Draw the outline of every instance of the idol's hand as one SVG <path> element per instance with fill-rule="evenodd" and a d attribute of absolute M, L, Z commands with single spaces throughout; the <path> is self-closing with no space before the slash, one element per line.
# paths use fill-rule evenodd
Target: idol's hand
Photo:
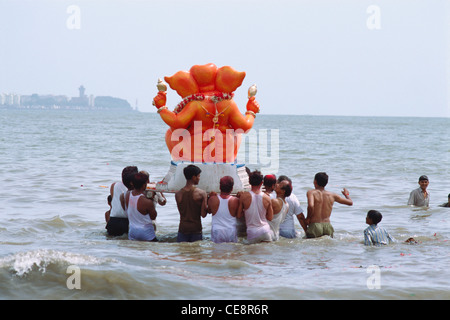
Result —
<path fill-rule="evenodd" d="M 258 113 L 260 108 L 259 103 L 256 101 L 254 96 L 249 99 L 246 107 L 247 109 L 247 111 L 251 111 L 255 113 Z"/>
<path fill-rule="evenodd" d="M 160 91 L 157 95 L 153 100 L 153 105 L 158 109 L 166 105 L 166 99 L 167 101 L 166 92 Z"/>

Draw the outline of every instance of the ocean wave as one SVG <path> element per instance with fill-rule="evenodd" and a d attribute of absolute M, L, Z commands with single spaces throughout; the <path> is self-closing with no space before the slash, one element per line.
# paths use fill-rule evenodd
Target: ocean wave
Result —
<path fill-rule="evenodd" d="M 18 253 L 0 259 L 0 297 L 10 299 L 132 299 L 189 299 L 205 291 L 196 281 L 191 282 L 192 275 L 189 271 L 188 277 L 182 273 L 174 275 L 172 271 L 158 269 L 145 263 L 141 265 L 132 265 L 108 258 L 102 259 L 88 255 L 45 249 L 36 250 Z M 75 288 L 71 287 L 71 277 L 76 268 L 79 273 L 79 287 Z M 202 297 L 207 298 L 210 292 Z M 68 267 L 76 267 L 74 270 Z"/>
<path fill-rule="evenodd" d="M 88 265 L 99 265 L 111 260 L 109 259 L 99 259 L 99 258 L 87 255 L 48 249 L 40 249 L 31 251 L 21 252 L 0 259 L 0 269 L 7 269 L 15 275 L 20 277 L 24 277 L 34 271 L 37 271 L 44 274 L 48 268 L 52 266 L 60 266 L 79 265 L 83 266 Z"/>

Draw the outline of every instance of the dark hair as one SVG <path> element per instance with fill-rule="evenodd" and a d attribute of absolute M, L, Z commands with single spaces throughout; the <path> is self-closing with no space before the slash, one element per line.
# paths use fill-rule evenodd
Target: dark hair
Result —
<path fill-rule="evenodd" d="M 138 168 L 135 166 L 126 166 L 122 171 L 122 181 L 124 184 L 128 189 L 132 189 L 133 187 L 132 181 L 133 179 L 134 174 L 138 173 Z"/>
<path fill-rule="evenodd" d="M 369 210 L 367 214 L 368 218 L 371 219 L 374 224 L 378 224 L 382 219 L 382 215 L 379 211 L 375 210 Z"/>
<path fill-rule="evenodd" d="M 269 175 L 265 175 L 263 181 L 264 186 L 267 187 L 271 187 L 277 182 L 276 177 L 276 176 L 271 174 Z"/>
<path fill-rule="evenodd" d="M 319 186 L 324 187 L 327 185 L 328 181 L 328 175 L 324 172 L 320 172 L 315 175 L 315 178 L 314 178 Z"/>
<path fill-rule="evenodd" d="M 234 185 L 234 179 L 230 176 L 225 176 L 220 179 L 220 190 L 223 192 L 227 193 L 231 193 L 232 190 Z"/>
<path fill-rule="evenodd" d="M 150 175 L 147 171 L 143 170 L 142 170 L 138 172 L 144 174 L 147 178 L 148 181 L 146 182 L 149 182 L 150 176 Z"/>
<path fill-rule="evenodd" d="M 448 195 L 449 199 L 450 197 L 450 192 Z"/>
<path fill-rule="evenodd" d="M 290 183 L 292 183 L 291 179 L 285 175 L 280 175 L 277 180 L 278 184 L 279 183 L 286 180 L 287 181 Z"/>
<path fill-rule="evenodd" d="M 259 186 L 263 181 L 263 176 L 260 171 L 256 170 L 252 172 L 251 172 L 249 176 L 249 182 L 251 186 Z"/>
<path fill-rule="evenodd" d="M 194 165 L 189 165 L 183 169 L 183 171 L 184 175 L 187 180 L 191 180 L 193 176 L 197 176 L 201 173 L 201 169 L 198 167 Z"/>
<path fill-rule="evenodd" d="M 148 178 L 144 173 L 136 173 L 133 177 L 133 184 L 135 189 L 139 189 L 143 186 L 147 184 Z"/>
<path fill-rule="evenodd" d="M 289 197 L 291 195 L 292 191 L 292 187 L 291 183 L 287 180 L 283 180 L 283 181 L 287 181 L 289 183 L 287 183 L 282 186 L 281 185 L 281 189 L 285 191 L 285 197 Z"/>

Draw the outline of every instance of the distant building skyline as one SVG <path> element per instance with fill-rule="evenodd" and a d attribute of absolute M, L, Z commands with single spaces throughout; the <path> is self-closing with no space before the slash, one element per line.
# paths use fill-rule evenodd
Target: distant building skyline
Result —
<path fill-rule="evenodd" d="M 34 93 L 30 95 L 23 95 L 15 93 L 0 93 L 0 106 L 6 107 L 27 108 L 75 109 L 125 109 L 133 110 L 133 109 L 127 100 L 108 96 L 98 96 L 96 97 L 92 94 L 86 96 L 86 89 L 83 84 L 78 88 L 79 94 L 77 97 L 69 97 L 65 95 L 45 94 L 45 95 Z"/>
<path fill-rule="evenodd" d="M 0 93 L 0 105 L 20 105 L 20 103 L 21 95 L 13 93 Z"/>

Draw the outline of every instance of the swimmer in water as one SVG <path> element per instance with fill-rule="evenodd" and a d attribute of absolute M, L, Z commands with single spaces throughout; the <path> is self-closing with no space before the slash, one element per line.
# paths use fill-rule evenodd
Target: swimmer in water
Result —
<path fill-rule="evenodd" d="M 450 192 L 448 195 L 448 199 L 447 203 L 445 203 L 439 206 L 442 207 L 450 207 Z"/>

